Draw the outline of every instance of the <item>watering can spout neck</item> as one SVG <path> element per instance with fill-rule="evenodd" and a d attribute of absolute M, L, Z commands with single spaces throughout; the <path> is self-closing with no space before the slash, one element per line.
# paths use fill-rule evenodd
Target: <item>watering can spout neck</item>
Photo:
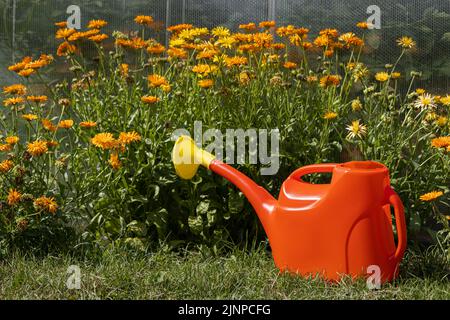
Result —
<path fill-rule="evenodd" d="M 209 166 L 212 171 L 225 178 L 237 187 L 245 196 L 255 210 L 265 229 L 267 230 L 266 226 L 268 226 L 275 210 L 274 210 L 278 202 L 269 192 L 242 173 L 234 168 L 218 160 L 213 160 Z"/>

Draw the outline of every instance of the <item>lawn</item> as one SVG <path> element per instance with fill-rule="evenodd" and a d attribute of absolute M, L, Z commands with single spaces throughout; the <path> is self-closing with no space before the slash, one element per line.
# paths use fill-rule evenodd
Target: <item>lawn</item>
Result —
<path fill-rule="evenodd" d="M 218 256 L 192 251 L 177 254 L 161 249 L 151 254 L 137 254 L 123 250 L 106 251 L 101 257 L 75 258 L 69 255 L 37 257 L 15 254 L 0 262 L 0 298 L 5 299 L 446 299 L 450 298 L 449 264 L 436 249 L 420 253 L 408 252 L 402 265 L 400 278 L 392 283 L 383 285 L 380 290 L 368 290 L 364 281 L 353 282 L 346 278 L 340 284 L 331 284 L 318 279 L 303 279 L 299 277 L 279 274 L 276 269 L 269 253 L 261 249 L 246 252 L 237 250 Z M 70 265 L 78 265 L 81 270 L 81 288 L 77 290 L 66 289 L 67 269 Z"/>

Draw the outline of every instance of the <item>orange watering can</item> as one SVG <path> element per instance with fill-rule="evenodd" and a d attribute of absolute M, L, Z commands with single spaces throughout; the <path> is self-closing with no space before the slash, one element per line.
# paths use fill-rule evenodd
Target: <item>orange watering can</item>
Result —
<path fill-rule="evenodd" d="M 388 168 L 379 163 L 370 161 L 356 161 L 339 164 L 316 164 L 303 167 L 293 172 L 282 185 L 278 200 L 274 199 L 268 192 L 249 178 L 232 167 L 218 160 L 211 154 L 198 148 L 190 137 L 182 136 L 175 143 L 172 156 L 177 174 L 184 179 L 192 179 L 200 164 L 227 179 L 243 192 L 255 210 L 269 239 L 275 264 L 282 271 L 287 271 L 307 276 L 318 274 L 325 279 L 338 280 L 345 274 L 354 277 L 363 277 L 368 275 L 368 268 L 379 267 L 381 282 L 390 281 L 398 275 L 398 268 L 406 248 L 406 228 L 403 205 L 399 197 L 390 186 L 389 173 Z M 311 184 L 301 180 L 306 174 L 332 172 L 331 184 Z M 392 226 L 391 205 L 394 209 L 398 241 L 395 245 Z"/>

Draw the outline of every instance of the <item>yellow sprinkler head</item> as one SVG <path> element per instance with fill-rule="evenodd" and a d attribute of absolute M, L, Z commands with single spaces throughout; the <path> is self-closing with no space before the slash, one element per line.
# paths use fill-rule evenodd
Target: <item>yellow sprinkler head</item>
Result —
<path fill-rule="evenodd" d="M 177 174 L 180 178 L 188 180 L 192 179 L 195 175 L 198 169 L 199 165 L 209 168 L 210 162 L 216 158 L 213 155 L 201 149 L 196 146 L 194 140 L 187 136 L 180 136 L 175 143 L 172 153 L 172 161 L 174 164 L 175 170 Z"/>

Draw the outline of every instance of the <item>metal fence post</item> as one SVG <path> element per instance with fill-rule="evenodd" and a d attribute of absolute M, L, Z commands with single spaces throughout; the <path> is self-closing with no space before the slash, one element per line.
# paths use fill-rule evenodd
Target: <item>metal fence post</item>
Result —
<path fill-rule="evenodd" d="M 276 0 L 268 0 L 268 5 L 267 20 L 271 21 L 276 19 Z"/>
<path fill-rule="evenodd" d="M 16 28 L 16 0 L 12 0 L 12 40 L 11 44 L 12 48 L 12 62 L 15 63 L 15 50 L 16 44 L 15 40 Z"/>
<path fill-rule="evenodd" d="M 166 47 L 170 46 L 169 45 L 169 31 L 167 29 L 170 25 L 171 22 L 170 21 L 171 0 L 166 0 L 166 32 L 166 37 L 165 41 L 166 43 Z"/>
<path fill-rule="evenodd" d="M 186 0 L 183 0 L 182 3 L 182 23 L 184 24 L 186 21 Z"/>

